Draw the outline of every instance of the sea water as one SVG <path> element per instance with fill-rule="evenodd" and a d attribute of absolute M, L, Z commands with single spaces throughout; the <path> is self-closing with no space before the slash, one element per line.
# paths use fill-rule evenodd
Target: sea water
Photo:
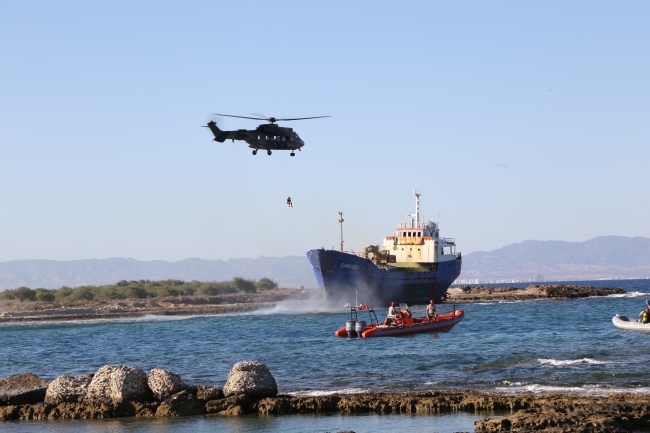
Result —
<path fill-rule="evenodd" d="M 288 302 L 281 308 L 245 314 L 191 317 L 156 317 L 103 321 L 48 322 L 0 325 L 0 376 L 30 372 L 51 380 L 61 374 L 75 375 L 93 372 L 106 363 L 135 365 L 147 370 L 155 367 L 177 372 L 188 383 L 222 386 L 232 365 L 240 360 L 259 360 L 266 364 L 276 379 L 280 393 L 299 395 L 319 395 L 362 392 L 367 390 L 396 391 L 443 389 L 476 389 L 509 393 L 554 391 L 598 395 L 619 391 L 650 393 L 650 333 L 616 329 L 610 320 L 617 313 L 635 317 L 645 308 L 645 299 L 650 297 L 650 280 L 619 280 L 584 284 L 623 288 L 629 294 L 561 301 L 545 300 L 465 303 L 456 305 L 465 311 L 465 319 L 448 333 L 426 334 L 395 338 L 359 339 L 336 338 L 333 333 L 350 318 L 344 308 L 331 312 L 311 312 L 303 306 Z M 315 417 L 309 422 L 306 417 L 244 417 L 235 421 L 207 418 L 194 418 L 157 424 L 162 421 L 65 422 L 39 424 L 39 428 L 54 431 L 61 428 L 83 431 L 146 431 L 160 429 L 180 432 L 190 421 L 194 430 L 255 431 L 380 431 L 389 422 L 412 423 L 412 431 L 443 431 L 470 430 L 475 417 L 464 414 L 438 417 L 420 416 L 347 417 L 338 415 Z M 446 423 L 445 419 L 452 424 L 432 429 L 430 423 Z M 439 311 L 452 310 L 452 304 L 438 305 Z M 10 423 L 19 431 L 30 423 Z M 360 320 L 370 321 L 360 312 Z"/>

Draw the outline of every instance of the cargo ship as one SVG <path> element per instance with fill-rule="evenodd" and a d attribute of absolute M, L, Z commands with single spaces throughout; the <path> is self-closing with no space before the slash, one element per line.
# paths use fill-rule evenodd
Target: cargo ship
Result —
<path fill-rule="evenodd" d="M 344 251 L 343 228 L 343 214 L 339 211 L 340 237 L 340 248 L 328 250 L 323 248 L 310 250 L 306 253 L 320 287 L 324 289 L 327 299 L 331 303 L 369 304 L 376 306 L 386 306 L 392 301 L 416 305 L 428 304 L 432 298 L 437 304 L 443 300 L 449 287 L 461 272 L 462 256 L 456 249 L 455 238 L 440 238 L 439 233 L 439 222 L 423 221 L 420 212 L 420 192 L 415 189 L 415 214 L 409 214 L 406 221 L 399 223 L 394 235 L 383 238 L 383 246 L 372 245 L 359 252 Z"/>

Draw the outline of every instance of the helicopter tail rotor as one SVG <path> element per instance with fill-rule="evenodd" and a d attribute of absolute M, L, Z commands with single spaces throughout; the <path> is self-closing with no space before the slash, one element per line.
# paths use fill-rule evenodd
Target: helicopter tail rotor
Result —
<path fill-rule="evenodd" d="M 203 127 L 209 128 L 212 133 L 213 133 L 214 137 L 213 141 L 215 141 L 223 143 L 229 136 L 229 132 L 220 130 L 220 126 L 223 129 L 224 121 L 223 117 L 215 112 L 210 112 L 206 117 L 206 125 L 203 125 Z"/>

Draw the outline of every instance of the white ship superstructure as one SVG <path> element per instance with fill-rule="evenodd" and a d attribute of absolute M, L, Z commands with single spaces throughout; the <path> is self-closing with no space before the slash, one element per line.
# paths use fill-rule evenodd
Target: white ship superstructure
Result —
<path fill-rule="evenodd" d="M 395 263 L 434 263 L 452 260 L 456 260 L 456 249 L 455 238 L 440 238 L 438 223 L 431 221 L 423 222 L 421 218 L 420 205 L 420 192 L 416 190 L 412 193 L 416 198 L 416 210 L 414 214 L 408 214 L 409 220 L 400 223 L 394 235 L 386 237 L 383 242 L 382 250 L 388 252 L 391 256 L 395 256 Z"/>

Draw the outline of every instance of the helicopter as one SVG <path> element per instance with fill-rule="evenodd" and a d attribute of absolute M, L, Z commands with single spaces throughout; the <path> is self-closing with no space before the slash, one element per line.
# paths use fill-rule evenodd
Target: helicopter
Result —
<path fill-rule="evenodd" d="M 305 143 L 292 128 L 285 127 L 281 127 L 275 123 L 281 121 L 290 121 L 332 117 L 330 116 L 322 116 L 295 118 L 256 117 L 240 116 L 214 113 L 214 115 L 219 116 L 267 121 L 269 123 L 260 125 L 254 130 L 241 129 L 234 131 L 223 131 L 218 127 L 216 122 L 212 119 L 203 127 L 207 127 L 214 135 L 214 141 L 222 143 L 228 139 L 245 141 L 249 147 L 253 149 L 252 154 L 256 155 L 258 150 L 262 149 L 266 149 L 268 155 L 272 155 L 272 150 L 290 150 L 290 156 L 295 156 L 295 150 L 301 150 Z"/>

